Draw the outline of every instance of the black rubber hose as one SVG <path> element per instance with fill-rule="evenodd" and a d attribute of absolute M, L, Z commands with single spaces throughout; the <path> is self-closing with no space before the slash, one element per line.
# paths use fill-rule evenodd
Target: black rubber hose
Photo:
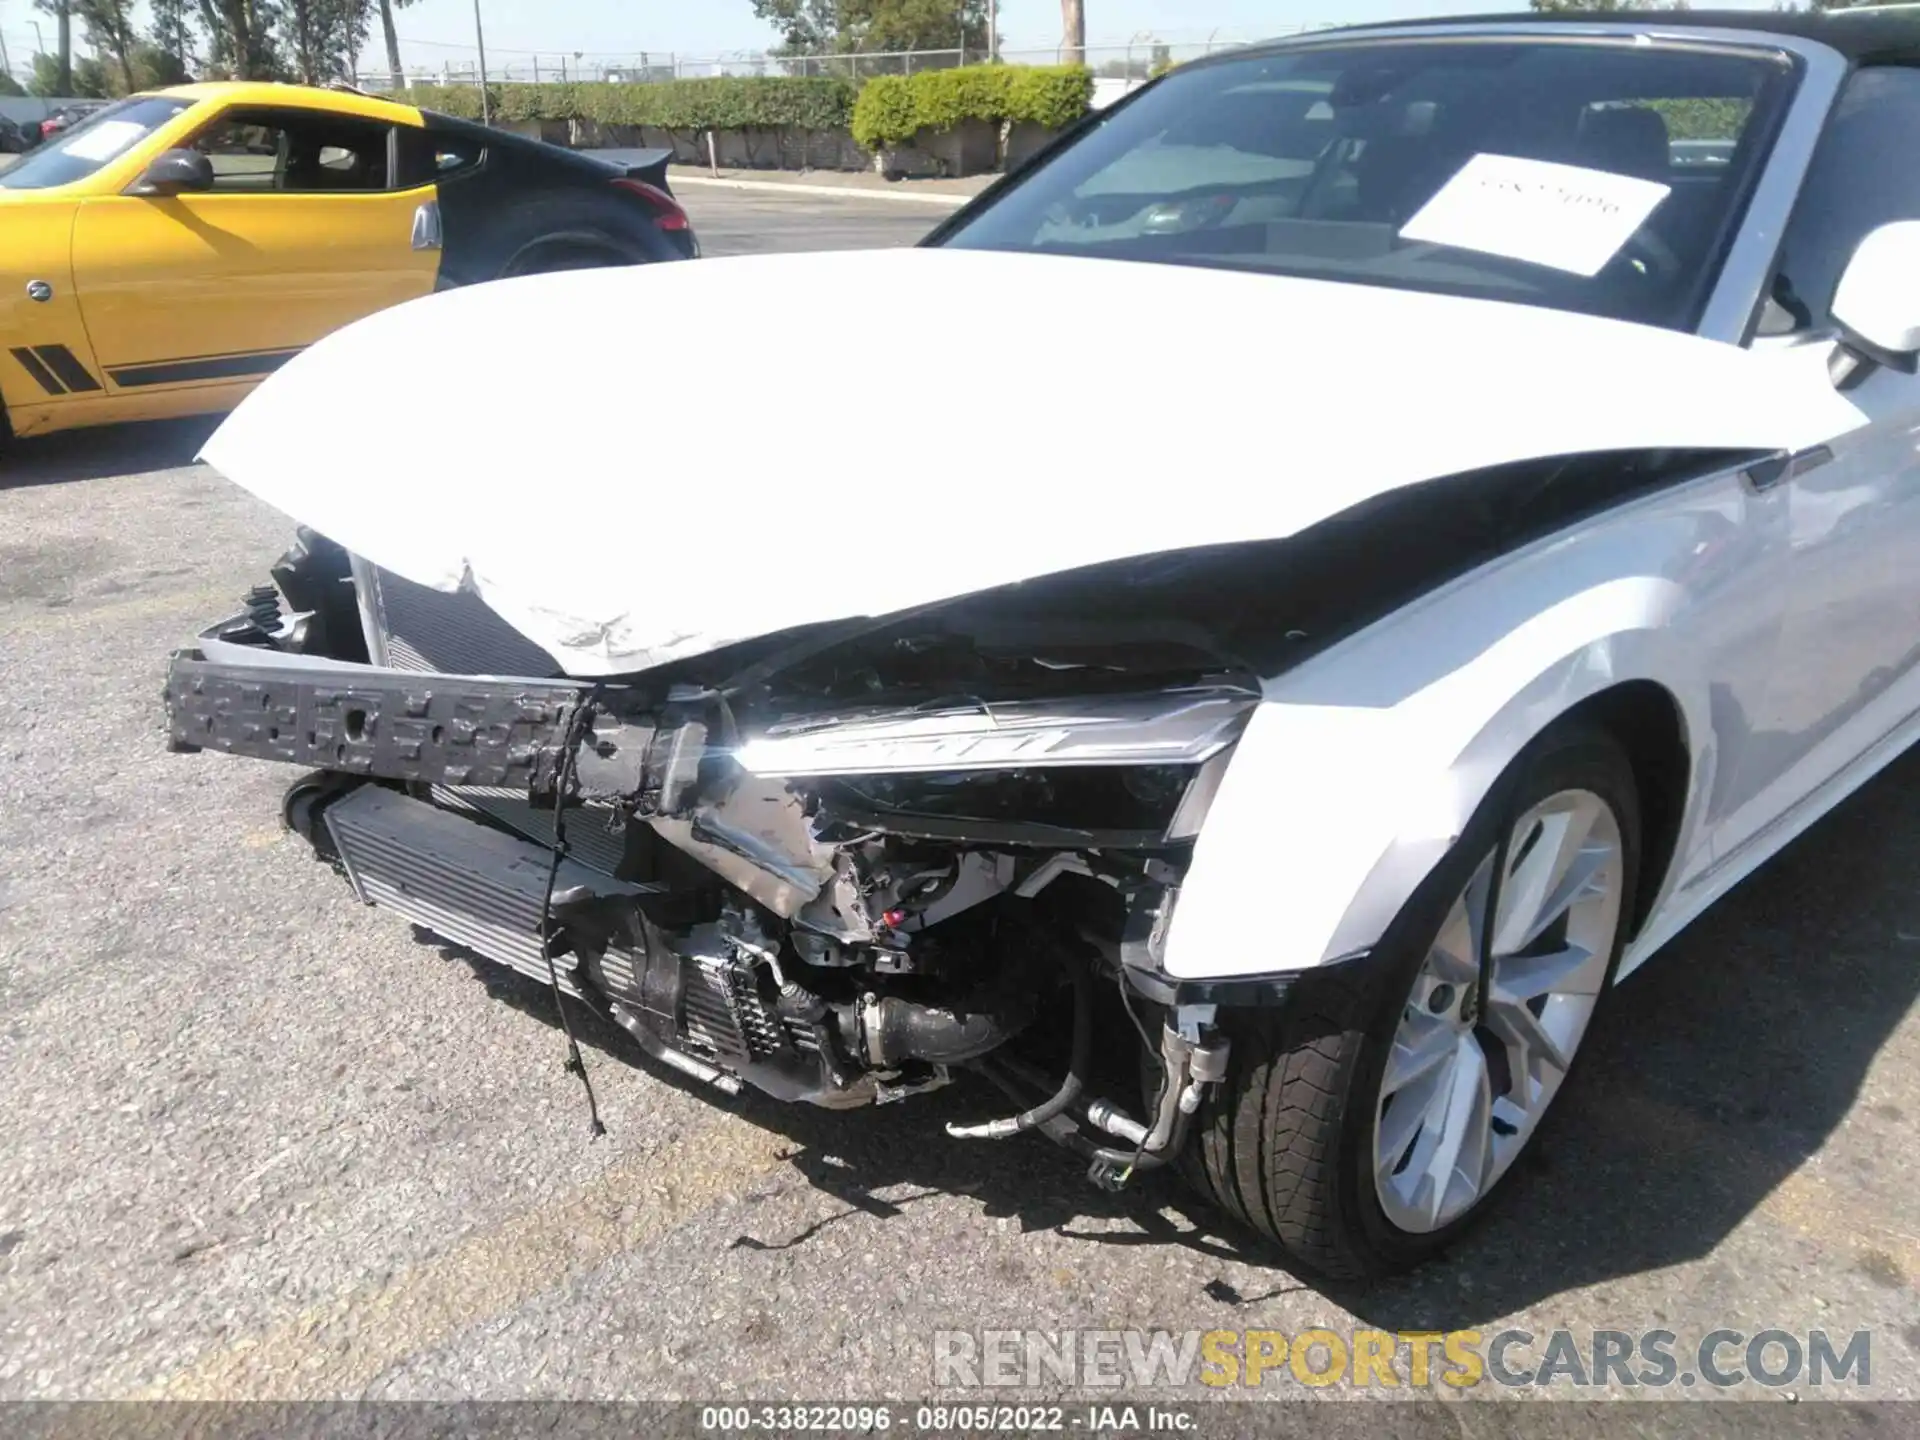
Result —
<path fill-rule="evenodd" d="M 1055 1116 L 1036 1127 L 1055 1142 L 1087 1159 L 1097 1159 L 1119 1168 L 1144 1171 L 1161 1167 L 1177 1158 L 1184 1146 L 1191 1127 L 1192 1116 L 1182 1109 L 1176 1115 L 1167 1145 L 1158 1152 L 1100 1146 L 1091 1141 L 1070 1117 Z M 1002 1068 L 1004 1062 L 993 1060 L 978 1063 L 975 1069 L 1018 1104 L 1025 1099 L 1018 1085 L 1031 1083 L 1030 1077 L 1013 1075 Z"/>
<path fill-rule="evenodd" d="M 1002 1017 L 984 1012 L 959 1013 L 890 997 L 877 1003 L 877 1024 L 871 1028 L 877 1033 L 878 1052 L 889 1065 L 907 1059 L 939 1064 L 956 1064 L 982 1056 L 1005 1042 L 1015 1030 Z"/>
<path fill-rule="evenodd" d="M 1082 1133 L 1078 1124 L 1071 1116 L 1059 1115 L 1035 1126 L 1039 1132 L 1063 1147 L 1088 1159 L 1093 1158 L 1097 1147 Z M 975 1070 L 1004 1093 L 1015 1104 L 1027 1104 L 1029 1097 L 1011 1075 L 1003 1071 L 994 1060 L 975 1062 Z"/>
<path fill-rule="evenodd" d="M 1031 1022 L 1035 997 L 1031 990 L 1015 988 L 1016 977 L 1006 977 L 992 991 L 970 998 L 960 1010 L 921 1004 L 892 996 L 867 1005 L 862 1003 L 835 1005 L 836 1019 L 848 1051 L 871 1064 L 895 1065 L 909 1059 L 932 1064 L 963 1064 L 995 1050 Z"/>
<path fill-rule="evenodd" d="M 1007 1138 L 1040 1127 L 1066 1111 L 1083 1092 L 1091 1060 L 1092 1014 L 1092 986 L 1084 965 L 1068 959 L 1066 966 L 1074 992 L 1073 1032 L 1068 1070 L 1063 1082 L 1053 1095 L 1038 1105 L 1010 1118 L 971 1125 L 948 1124 L 947 1131 L 952 1137 L 994 1139 Z"/>

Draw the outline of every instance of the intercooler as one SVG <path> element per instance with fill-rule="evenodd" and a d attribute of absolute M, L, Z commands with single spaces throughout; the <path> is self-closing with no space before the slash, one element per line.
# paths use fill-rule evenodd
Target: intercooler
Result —
<path fill-rule="evenodd" d="M 495 787 L 436 787 L 431 794 L 436 804 L 451 809 L 483 813 L 542 847 L 550 848 L 554 841 L 554 813 L 551 808 L 536 807 L 519 791 Z M 565 835 L 570 859 L 604 876 L 614 876 L 625 854 L 624 819 L 610 804 L 587 802 L 569 810 Z"/>
<path fill-rule="evenodd" d="M 439 936 L 545 983 L 549 977 L 538 934 L 552 856 L 539 848 L 470 819 L 371 784 L 327 806 L 324 820 L 355 890 L 363 901 L 390 909 Z M 555 890 L 586 884 L 600 894 L 643 894 L 643 887 L 625 884 L 570 861 L 561 863 Z M 578 961 L 570 954 L 555 960 L 562 989 L 578 995 L 572 973 Z"/>
<path fill-rule="evenodd" d="M 535 807 L 521 791 L 481 786 L 435 787 L 430 804 L 370 785 L 327 807 L 325 821 L 358 894 L 365 901 L 393 910 L 431 932 L 544 983 L 549 979 L 538 933 L 555 829 L 552 809 Z M 600 990 L 636 1010 L 648 1012 L 676 1043 L 697 1054 L 751 1060 L 818 1049 L 809 1025 L 782 1017 L 759 989 L 753 968 L 741 965 L 723 943 L 697 944 L 668 961 L 676 970 L 665 1001 L 642 973 L 647 959 L 615 948 L 595 957 L 590 974 Z M 562 673 L 551 655 L 522 636 L 471 592 L 441 592 L 362 562 L 355 565 L 374 655 L 391 668 L 427 673 L 549 677 Z M 587 803 L 568 813 L 568 856 L 555 883 L 557 891 L 584 884 L 598 895 L 642 895 L 654 888 L 613 880 L 625 852 L 624 819 L 611 806 Z M 575 955 L 554 960 L 561 989 L 580 995 Z M 508 835 L 479 821 L 482 816 L 516 833 Z"/>
<path fill-rule="evenodd" d="M 368 784 L 327 806 L 324 821 L 355 891 L 364 902 L 386 908 L 440 937 L 545 984 L 549 978 L 540 940 L 541 917 L 551 859 L 551 850 L 484 825 L 477 818 Z M 737 963 L 724 946 L 696 932 L 693 945 L 658 958 L 669 970 L 665 986 L 643 973 L 648 957 L 615 947 L 595 955 L 590 972 L 598 989 L 634 1009 L 651 1012 L 674 1042 L 698 1054 L 754 1059 L 818 1048 L 809 1027 L 779 1015 L 750 968 Z M 617 853 L 605 871 L 570 859 L 560 865 L 555 891 L 584 886 L 598 896 L 644 897 L 658 888 L 611 879 Z M 561 990 L 580 997 L 579 958 L 570 952 L 553 960 Z M 575 832 L 589 829 L 578 816 L 569 828 L 570 851 Z M 525 801 L 496 800 L 508 809 Z"/>

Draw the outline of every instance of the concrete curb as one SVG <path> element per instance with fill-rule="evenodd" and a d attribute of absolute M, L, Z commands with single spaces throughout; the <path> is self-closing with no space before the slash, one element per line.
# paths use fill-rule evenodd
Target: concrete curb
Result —
<path fill-rule="evenodd" d="M 835 198 L 867 199 L 895 203 L 930 204 L 956 210 L 975 197 L 966 195 L 903 192 L 847 186 L 810 185 L 785 182 L 723 179 L 706 176 L 670 172 L 669 183 L 676 187 L 683 185 L 805 196 L 811 195 Z"/>

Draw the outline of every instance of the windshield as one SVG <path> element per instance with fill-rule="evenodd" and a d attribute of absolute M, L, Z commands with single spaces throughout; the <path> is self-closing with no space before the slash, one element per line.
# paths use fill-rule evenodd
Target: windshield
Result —
<path fill-rule="evenodd" d="M 105 107 L 20 160 L 16 165 L 0 174 L 0 189 L 51 189 L 89 176 L 192 106 L 192 100 L 155 96 L 135 96 Z"/>
<path fill-rule="evenodd" d="M 1510 300 L 1689 330 L 1704 302 L 1796 76 L 1784 54 L 1689 45 L 1474 37 L 1320 44 L 1177 70 L 1093 124 L 1083 136 L 942 234 L 938 244 L 1252 270 Z"/>

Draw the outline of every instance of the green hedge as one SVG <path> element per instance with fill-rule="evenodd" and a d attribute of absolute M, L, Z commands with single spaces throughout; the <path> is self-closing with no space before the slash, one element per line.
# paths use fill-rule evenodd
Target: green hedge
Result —
<path fill-rule="evenodd" d="M 919 125 L 916 98 L 911 82 L 907 77 L 881 76 L 868 81 L 857 98 L 851 119 L 852 132 L 857 143 L 866 149 L 873 150 L 884 144 L 903 142 L 917 132 Z"/>
<path fill-rule="evenodd" d="M 854 110 L 855 86 L 843 79 L 784 77 L 715 77 L 653 83 L 504 84 L 490 87 L 493 117 L 500 122 L 589 120 L 600 123 L 692 130 L 793 127 L 826 130 L 848 127 Z M 405 93 L 407 103 L 468 119 L 480 118 L 480 95 L 476 86 L 417 86 Z"/>
<path fill-rule="evenodd" d="M 1647 102 L 1649 107 L 1662 114 L 1672 140 L 1732 140 L 1740 137 L 1751 107 L 1748 101 L 1730 98 L 1687 98 Z"/>
<path fill-rule="evenodd" d="M 1088 111 L 1093 91 L 1093 72 L 1080 66 L 1028 67 L 996 64 L 928 71 L 909 77 L 877 77 L 863 86 L 853 107 L 851 127 L 856 142 L 869 150 L 906 143 L 920 130 L 949 130 L 966 121 L 1029 123 L 1056 130 L 1081 118 Z"/>
<path fill-rule="evenodd" d="M 1087 113 L 1093 90 L 1093 74 L 1084 67 L 1023 67 L 996 64 L 928 71 L 909 77 L 877 77 L 861 86 L 836 78 L 718 77 L 655 83 L 595 82 L 497 85 L 489 88 L 493 117 L 500 122 L 580 120 L 675 130 L 742 130 L 793 127 L 816 130 L 851 128 L 857 141 L 868 149 L 905 142 L 921 129 L 946 130 L 968 120 L 1025 122 L 1051 129 L 1061 129 Z M 416 86 L 403 94 L 408 103 L 464 118 L 479 119 L 481 98 L 477 86 Z"/>

